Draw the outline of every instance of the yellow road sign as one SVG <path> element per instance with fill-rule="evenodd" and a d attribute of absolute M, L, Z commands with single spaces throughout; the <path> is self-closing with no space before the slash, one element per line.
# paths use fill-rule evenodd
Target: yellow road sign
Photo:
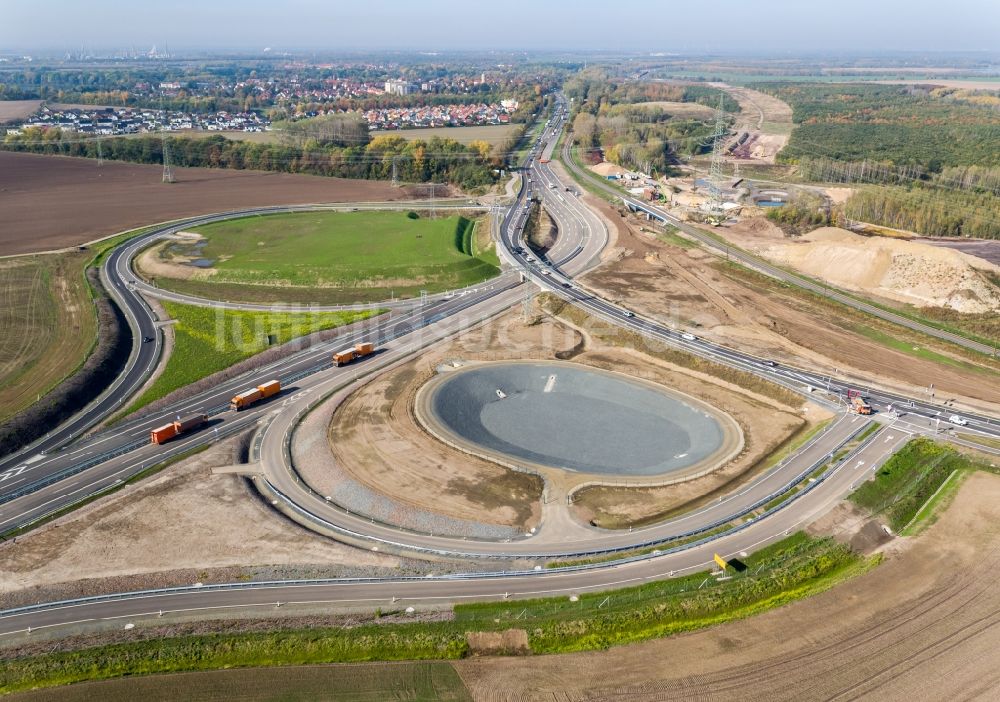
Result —
<path fill-rule="evenodd" d="M 718 554 L 714 554 L 713 558 L 716 563 L 724 570 L 728 567 L 728 562 L 722 557 Z"/>

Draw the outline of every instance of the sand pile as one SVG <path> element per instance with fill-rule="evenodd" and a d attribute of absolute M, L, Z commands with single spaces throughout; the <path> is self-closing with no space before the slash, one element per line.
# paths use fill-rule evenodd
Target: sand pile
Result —
<path fill-rule="evenodd" d="M 930 306 L 948 307 L 964 313 L 982 313 L 1000 310 L 1000 288 L 989 281 L 988 273 L 1000 274 L 1000 267 L 960 252 L 911 241 L 874 237 L 863 237 L 842 229 L 827 227 L 816 230 L 796 241 L 770 245 L 761 252 L 770 259 L 841 287 L 923 307 Z"/>
<path fill-rule="evenodd" d="M 606 161 L 589 167 L 591 171 L 603 177 L 613 176 L 622 176 L 629 171 L 622 167 Z"/>

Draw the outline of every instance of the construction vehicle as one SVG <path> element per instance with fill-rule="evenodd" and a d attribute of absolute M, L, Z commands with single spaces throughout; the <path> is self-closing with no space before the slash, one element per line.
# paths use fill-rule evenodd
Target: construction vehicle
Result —
<path fill-rule="evenodd" d="M 369 355 L 374 352 L 374 344 L 365 342 L 357 344 L 353 347 L 334 353 L 332 359 L 335 365 L 339 367 L 347 364 L 355 360 Z"/>
<path fill-rule="evenodd" d="M 857 390 L 849 389 L 847 395 L 851 409 L 851 410 L 860 415 L 872 415 L 872 408 L 868 402 L 862 397 L 861 392 Z"/>
<path fill-rule="evenodd" d="M 249 389 L 234 396 L 231 400 L 230 405 L 230 409 L 234 411 L 239 411 L 248 407 L 259 401 L 273 396 L 279 393 L 281 389 L 279 380 L 270 380 L 254 388 Z"/>
<path fill-rule="evenodd" d="M 151 443 L 160 445 L 175 437 L 189 432 L 200 427 L 206 423 L 208 419 L 207 415 L 203 414 L 195 414 L 177 420 L 161 427 L 157 428 L 151 430 Z"/>

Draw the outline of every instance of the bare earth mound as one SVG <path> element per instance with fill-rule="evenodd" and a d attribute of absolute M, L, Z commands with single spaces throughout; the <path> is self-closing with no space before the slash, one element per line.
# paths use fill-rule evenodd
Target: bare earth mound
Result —
<path fill-rule="evenodd" d="M 1000 638 L 1000 594 L 993 575 L 1000 560 L 1000 477 L 981 473 L 970 476 L 941 520 L 884 564 L 848 584 L 757 617 L 698 632 L 602 652 L 527 658 L 475 658 L 454 664 L 477 700 L 672 700 L 676 699 L 793 701 L 857 699 L 906 702 L 943 699 L 996 700 L 1000 670 L 995 664 Z"/>
<path fill-rule="evenodd" d="M 864 237 L 842 229 L 827 227 L 813 231 L 797 241 L 771 245 L 762 251 L 768 258 L 844 288 L 919 306 L 949 307 L 963 313 L 980 313 L 1000 310 L 1000 288 L 989 283 L 983 272 L 990 272 L 1000 275 L 1000 267 L 958 251 L 917 242 L 880 237 Z"/>
<path fill-rule="evenodd" d="M 56 249 L 78 245 L 125 230 L 166 220 L 232 209 L 269 205 L 402 200 L 416 197 L 405 188 L 394 188 L 387 182 L 356 180 L 253 171 L 185 168 L 174 169 L 176 183 L 163 184 L 161 166 L 108 162 L 99 168 L 92 159 L 0 152 L 0 256 Z"/>

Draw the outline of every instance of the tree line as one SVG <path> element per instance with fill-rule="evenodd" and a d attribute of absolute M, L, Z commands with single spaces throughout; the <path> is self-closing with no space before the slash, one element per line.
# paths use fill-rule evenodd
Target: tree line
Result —
<path fill-rule="evenodd" d="M 919 186 L 908 188 L 894 187 L 864 188 L 852 196 L 843 207 L 844 215 L 851 219 L 903 230 L 913 231 L 929 236 L 964 237 L 1000 239 L 1000 221 L 995 216 L 1000 210 L 1000 197 L 989 193 L 947 191 Z"/>
<path fill-rule="evenodd" d="M 166 138 L 172 164 L 183 167 L 204 167 L 259 170 L 361 179 L 386 180 L 391 179 L 395 160 L 397 177 L 404 182 L 447 182 L 468 190 L 484 188 L 494 183 L 498 177 L 493 171 L 500 161 L 480 144 L 464 145 L 452 139 L 407 140 L 398 136 L 381 136 L 361 144 L 341 145 L 335 141 L 321 142 L 306 137 L 300 144 L 284 143 L 258 143 L 226 139 L 222 134 L 200 138 L 170 136 Z M 58 129 L 28 128 L 19 135 L 7 135 L 1 147 L 7 150 L 95 158 L 100 154 L 105 159 L 151 164 L 163 163 L 163 141 L 159 135 L 150 134 L 133 137 L 115 137 L 98 140 L 79 140 L 75 133 L 65 135 Z"/>

